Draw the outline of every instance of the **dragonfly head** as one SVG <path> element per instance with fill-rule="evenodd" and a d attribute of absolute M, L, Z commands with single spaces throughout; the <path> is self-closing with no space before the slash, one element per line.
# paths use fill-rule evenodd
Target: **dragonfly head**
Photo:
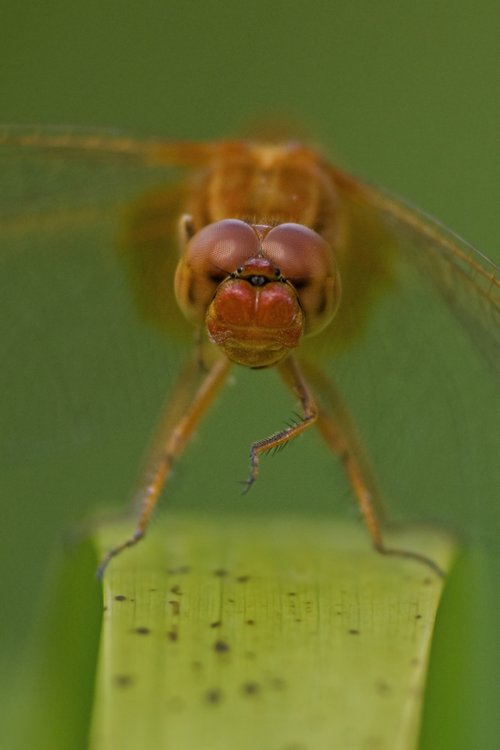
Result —
<path fill-rule="evenodd" d="M 298 224 L 288 223 L 275 226 L 251 225 L 239 220 L 226 219 L 204 227 L 189 240 L 177 268 L 175 283 L 177 300 L 185 315 L 195 323 L 205 323 L 210 339 L 220 347 L 231 361 L 254 368 L 272 366 L 298 345 L 303 335 L 319 332 L 332 318 L 338 305 L 340 286 L 333 253 L 327 242 L 314 231 Z"/>

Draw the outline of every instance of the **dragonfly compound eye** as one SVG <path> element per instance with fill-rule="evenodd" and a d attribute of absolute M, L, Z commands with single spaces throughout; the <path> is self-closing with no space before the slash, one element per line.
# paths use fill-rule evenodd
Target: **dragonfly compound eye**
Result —
<path fill-rule="evenodd" d="M 247 259 L 258 254 L 260 247 L 259 239 L 251 227 L 243 221 L 232 219 L 226 219 L 205 226 L 188 241 L 176 270 L 175 281 L 175 293 L 179 306 L 188 319 L 195 323 L 203 323 L 207 309 L 220 283 L 242 266 Z"/>
<path fill-rule="evenodd" d="M 305 226 L 293 223 L 285 223 L 272 228 L 262 241 L 262 254 L 280 270 L 281 274 L 296 290 L 305 319 L 305 334 L 316 333 L 326 326 L 334 315 L 340 300 L 340 281 L 335 258 L 331 246 L 317 233 Z"/>

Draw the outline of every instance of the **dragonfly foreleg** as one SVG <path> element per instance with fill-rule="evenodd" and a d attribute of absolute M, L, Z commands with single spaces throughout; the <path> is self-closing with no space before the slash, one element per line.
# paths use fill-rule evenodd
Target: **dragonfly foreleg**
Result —
<path fill-rule="evenodd" d="M 109 562 L 123 550 L 134 545 L 143 538 L 162 490 L 170 474 L 174 460 L 181 455 L 203 416 L 227 377 L 231 365 L 226 358 L 220 357 L 212 366 L 196 386 L 191 384 L 199 382 L 199 363 L 195 357 L 188 370 L 184 371 L 169 399 L 154 441 L 143 479 L 136 494 L 136 501 L 139 508 L 139 514 L 136 527 L 132 535 L 108 551 L 97 570 L 98 578 L 102 577 Z"/>
<path fill-rule="evenodd" d="M 293 356 L 289 356 L 286 360 L 278 365 L 279 372 L 298 398 L 302 409 L 302 414 L 285 428 L 267 437 L 252 443 L 250 450 L 250 473 L 247 479 L 243 482 L 245 486 L 243 493 L 247 492 L 256 480 L 259 474 L 260 460 L 261 455 L 279 449 L 311 427 L 315 423 L 317 416 L 317 408 L 312 395 L 303 377 L 297 362 Z"/>

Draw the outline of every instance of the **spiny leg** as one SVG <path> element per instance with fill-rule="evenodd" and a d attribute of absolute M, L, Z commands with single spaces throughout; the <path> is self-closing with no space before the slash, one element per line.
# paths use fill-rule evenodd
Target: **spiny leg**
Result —
<path fill-rule="evenodd" d="M 267 437 L 254 442 L 250 449 L 250 476 L 244 481 L 245 487 L 244 492 L 245 494 L 256 480 L 259 472 L 260 458 L 262 454 L 285 445 L 314 424 L 317 416 L 317 408 L 311 393 L 301 374 L 300 370 L 294 357 L 290 355 L 286 360 L 278 365 L 278 369 L 290 384 L 301 405 L 302 413 L 300 420 L 290 425 L 286 428 Z"/>
<path fill-rule="evenodd" d="M 327 445 L 340 459 L 358 504 L 364 522 L 370 535 L 374 547 L 379 554 L 401 557 L 414 560 L 424 564 L 440 577 L 444 577 L 445 573 L 437 563 L 427 556 L 416 551 L 387 547 L 383 541 L 381 517 L 376 500 L 376 492 L 373 479 L 363 457 L 361 447 L 356 437 L 356 430 L 348 411 L 331 381 L 316 367 L 308 364 L 304 367 L 308 377 L 321 395 L 323 401 L 327 407 L 323 406 L 318 409 L 316 425 Z"/>
<path fill-rule="evenodd" d="M 219 357 L 207 372 L 198 385 L 199 378 L 195 378 L 200 365 L 195 358 L 179 379 L 167 403 L 139 489 L 136 495 L 136 501 L 139 507 L 139 516 L 134 533 L 129 537 L 106 553 L 97 571 L 98 578 L 102 578 L 107 566 L 112 559 L 125 549 L 134 545 L 143 538 L 162 489 L 170 474 L 174 460 L 181 455 L 200 421 L 226 379 L 231 365 L 225 358 Z M 196 380 L 196 388 L 188 386 Z"/>

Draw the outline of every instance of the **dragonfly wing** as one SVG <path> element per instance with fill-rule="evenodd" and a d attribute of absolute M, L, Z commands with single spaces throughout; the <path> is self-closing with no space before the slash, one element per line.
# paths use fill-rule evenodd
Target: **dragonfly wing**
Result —
<path fill-rule="evenodd" d="M 482 351 L 496 369 L 500 371 L 500 278 L 498 266 L 438 221 L 410 204 L 381 189 L 364 184 L 335 169 L 334 178 L 340 189 L 352 222 L 364 224 L 368 222 L 382 224 L 399 253 L 405 254 L 407 258 L 429 282 L 433 284 L 468 331 L 474 342 Z"/>
<path fill-rule="evenodd" d="M 175 227 L 179 206 L 175 187 L 180 171 L 147 157 L 141 142 L 106 136 L 78 134 L 57 143 L 53 131 L 30 136 L 21 130 L 9 130 L 0 136 L 0 273 L 1 325 L 0 413 L 2 451 L 8 492 L 19 498 L 19 481 L 59 468 L 57 482 L 52 475 L 46 491 L 53 496 L 63 490 L 59 483 L 67 477 L 67 505 L 79 508 L 126 500 L 137 466 L 166 393 L 194 336 L 175 314 L 172 276 L 178 254 Z M 120 449 L 115 442 L 118 433 L 121 437 Z"/>
<path fill-rule="evenodd" d="M 363 454 L 368 458 L 388 519 L 440 521 L 468 536 L 488 537 L 495 545 L 499 531 L 496 507 L 500 482 L 498 455 L 498 430 L 500 407 L 497 372 L 499 356 L 498 282 L 493 265 L 443 227 L 390 196 L 335 170 L 333 174 L 341 198 L 338 256 L 342 286 L 340 309 L 329 326 L 318 335 L 305 340 L 298 355 L 311 360 L 332 378 L 337 394 L 351 415 Z M 320 401 L 328 400 L 321 388 L 315 393 Z"/>

